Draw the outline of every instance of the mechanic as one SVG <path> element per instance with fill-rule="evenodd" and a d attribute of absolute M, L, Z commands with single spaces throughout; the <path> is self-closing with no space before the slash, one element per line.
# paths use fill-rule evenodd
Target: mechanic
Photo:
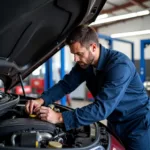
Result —
<path fill-rule="evenodd" d="M 117 51 L 108 49 L 99 44 L 97 35 L 93 28 L 85 25 L 77 27 L 69 36 L 66 41 L 70 48 L 71 53 L 74 54 L 74 60 L 76 63 L 70 72 L 64 76 L 63 80 L 61 80 L 51 88 L 44 92 L 42 94 L 40 98 L 36 100 L 28 100 L 26 104 L 26 111 L 30 114 L 35 113 L 39 116 L 41 120 L 47 121 L 51 123 L 64 123 L 66 130 L 68 130 L 82 126 L 91 124 L 107 118 L 108 122 L 108 127 L 116 133 L 120 138 L 124 144 L 127 150 L 150 150 L 150 100 L 146 92 L 134 65 L 128 57 L 122 53 Z M 88 105 L 81 108 L 78 108 L 72 111 L 66 111 L 62 113 L 55 112 L 47 106 L 52 103 L 66 95 L 74 90 L 85 80 L 88 88 L 91 92 L 95 100 L 93 103 Z"/>

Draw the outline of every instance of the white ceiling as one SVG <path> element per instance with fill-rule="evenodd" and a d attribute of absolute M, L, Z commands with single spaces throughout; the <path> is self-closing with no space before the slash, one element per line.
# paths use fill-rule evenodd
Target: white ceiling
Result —
<path fill-rule="evenodd" d="M 150 10 L 150 0 L 107 0 L 100 14 L 108 14 L 109 17 L 121 15 L 135 12 L 147 10 Z M 108 24 L 110 23 L 105 23 Z"/>
<path fill-rule="evenodd" d="M 147 0 L 144 1 L 146 2 L 141 2 L 144 0 L 107 0 L 107 1 L 104 6 L 103 8 L 103 12 L 105 10 L 113 9 L 112 8 L 116 7 L 116 10 L 118 6 L 123 6 L 121 5 L 129 4 L 129 3 L 133 6 L 129 6 L 125 8 L 120 9 L 119 11 L 117 9 L 118 13 L 120 11 L 121 15 L 124 11 L 124 13 L 129 13 L 131 10 L 131 12 L 140 11 L 146 9 L 146 8 L 145 8 L 141 5 L 139 5 L 142 4 L 143 4 L 148 8 L 150 8 L 150 0 L 145 1 Z M 138 2 L 140 3 L 138 6 L 138 4 L 134 4 L 137 2 L 138 3 Z"/>

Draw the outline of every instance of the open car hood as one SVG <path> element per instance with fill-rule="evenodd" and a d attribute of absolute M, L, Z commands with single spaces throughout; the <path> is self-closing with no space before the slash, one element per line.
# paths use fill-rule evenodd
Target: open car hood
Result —
<path fill-rule="evenodd" d="M 95 20 L 100 11 L 105 4 L 106 0 L 31 0 L 17 0 L 13 1 L 5 0 L 0 1 L 0 19 L 1 17 L 0 26 L 0 78 L 4 83 L 5 90 L 7 90 L 15 85 L 20 82 L 19 76 L 22 76 L 23 80 L 27 76 L 34 70 L 38 67 L 59 50 L 64 44 L 66 38 L 73 29 L 77 26 L 81 24 L 88 24 Z"/>

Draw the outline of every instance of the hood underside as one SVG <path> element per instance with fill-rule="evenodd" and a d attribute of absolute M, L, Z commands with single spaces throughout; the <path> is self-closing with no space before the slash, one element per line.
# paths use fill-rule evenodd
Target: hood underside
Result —
<path fill-rule="evenodd" d="M 23 80 L 27 76 L 34 70 L 38 67 L 59 50 L 64 44 L 66 38 L 73 29 L 77 26 L 81 24 L 88 24 L 93 21 L 94 21 L 97 16 L 105 3 L 106 0 L 31 0 L 17 0 L 13 1 L 5 0 L 0 1 L 0 18 L 1 16 L 0 26 L 0 79 L 3 80 L 6 91 L 7 90 L 15 85 L 19 82 L 19 76 L 22 76 Z"/>

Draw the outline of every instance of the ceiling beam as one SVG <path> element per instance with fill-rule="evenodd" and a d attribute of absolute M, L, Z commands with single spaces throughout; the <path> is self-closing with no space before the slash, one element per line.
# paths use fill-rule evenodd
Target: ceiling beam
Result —
<path fill-rule="evenodd" d="M 119 6 L 111 2 L 107 1 L 107 3 L 113 6 L 113 7 L 118 8 Z M 126 8 L 124 9 L 128 12 L 132 12 Z"/>
<path fill-rule="evenodd" d="M 136 5 L 130 2 L 127 3 L 126 3 L 122 5 L 120 5 L 116 7 L 114 7 L 110 9 L 103 10 L 102 9 L 101 14 L 107 13 L 111 13 L 118 10 L 127 8 L 128 7 Z M 141 3 L 148 1 L 149 0 L 140 0 L 140 4 Z M 107 3 L 108 3 L 108 2 L 107 1 Z"/>
<path fill-rule="evenodd" d="M 147 6 L 142 3 L 138 0 L 131 0 L 129 1 L 135 5 L 141 6 L 139 7 L 146 9 L 144 8 L 149 8 Z"/>

